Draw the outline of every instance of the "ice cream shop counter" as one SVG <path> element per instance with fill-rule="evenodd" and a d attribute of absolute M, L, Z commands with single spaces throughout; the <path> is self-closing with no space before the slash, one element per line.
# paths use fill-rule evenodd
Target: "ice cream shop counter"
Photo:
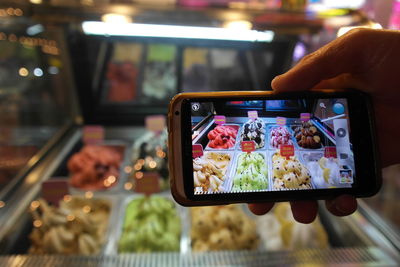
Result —
<path fill-rule="evenodd" d="M 42 263 L 68 266 L 75 265 L 112 266 L 139 265 L 148 266 L 169 264 L 174 266 L 211 265 L 296 265 L 300 261 L 306 264 L 365 264 L 394 266 L 398 264 L 398 251 L 395 245 L 366 215 L 373 213 L 361 200 L 359 210 L 351 216 L 340 218 L 327 213 L 321 201 L 319 216 L 311 225 L 296 223 L 291 215 L 290 206 L 286 203 L 278 203 L 271 212 L 263 216 L 253 216 L 244 205 L 232 205 L 221 207 L 184 208 L 176 204 L 169 193 L 166 148 L 166 134 L 151 132 L 142 127 L 104 128 L 104 141 L 96 144 L 85 143 L 85 131 L 80 128 L 68 135 L 26 178 L 25 183 L 37 180 L 28 192 L 22 186 L 1 210 L 1 247 L 0 266 L 35 266 Z M 289 126 L 276 126 L 276 118 L 266 119 L 260 116 L 254 119 L 227 116 L 225 124 L 218 125 L 212 116 L 192 142 L 204 144 L 204 156 L 198 163 L 201 172 L 215 171 L 201 165 L 203 160 L 207 160 L 233 174 L 233 179 L 228 183 L 217 184 L 217 179 L 209 183 L 210 190 L 278 190 L 279 186 L 302 186 L 306 187 L 331 186 L 331 178 L 316 170 L 315 176 L 310 166 L 332 168 L 335 163 L 304 157 L 309 148 L 299 147 L 292 124 L 297 120 L 287 120 Z M 311 179 L 302 178 L 302 184 L 278 183 L 279 177 L 267 176 L 256 183 L 246 184 L 246 173 L 237 178 L 236 172 L 244 162 L 255 165 L 261 178 L 264 172 L 274 174 L 274 170 L 267 166 L 274 166 L 276 149 L 274 145 L 275 137 L 294 145 L 295 157 L 291 159 L 300 174 L 306 171 Z M 313 148 L 312 153 L 324 154 L 325 136 L 317 127 L 303 123 L 295 127 L 304 127 L 321 137 L 321 148 Z M 255 140 L 255 151 L 244 156 L 239 146 L 241 138 Z M 218 136 L 222 139 L 230 135 L 228 148 L 220 148 Z M 216 157 L 217 152 L 226 156 Z"/>

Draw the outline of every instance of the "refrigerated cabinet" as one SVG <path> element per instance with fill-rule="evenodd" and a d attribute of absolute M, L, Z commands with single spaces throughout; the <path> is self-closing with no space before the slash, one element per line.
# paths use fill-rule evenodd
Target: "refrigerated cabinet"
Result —
<path fill-rule="evenodd" d="M 132 253 L 118 253 L 118 245 L 125 216 L 125 207 L 131 200 L 140 199 L 141 195 L 133 191 L 132 175 L 134 166 L 131 158 L 135 143 L 147 133 L 140 120 L 131 122 L 134 126 L 105 127 L 105 144 L 124 147 L 117 184 L 108 190 L 85 190 L 69 187 L 71 197 L 80 197 L 84 199 L 108 199 L 111 210 L 103 243 L 101 249 L 93 256 L 52 254 L 38 255 L 28 253 L 32 244 L 29 236 L 33 228 L 41 225 L 30 213 L 41 205 L 36 201 L 43 196 L 42 183 L 46 181 L 63 180 L 68 181 L 71 177 L 67 166 L 71 156 L 82 149 L 82 120 L 74 102 L 72 78 L 74 72 L 77 80 L 78 94 L 81 94 L 80 103 L 85 115 L 103 115 L 116 120 L 116 115 L 107 113 L 115 109 L 102 109 L 102 102 L 129 102 L 126 108 L 138 107 L 133 104 L 137 96 L 132 93 L 140 80 L 146 76 L 137 69 L 142 59 L 155 58 L 151 53 L 151 43 L 144 50 L 142 42 L 131 41 L 121 44 L 105 44 L 106 50 L 111 48 L 109 55 L 97 65 L 101 68 L 85 81 L 78 71 L 71 72 L 67 50 L 62 37 L 57 42 L 58 55 L 49 54 L 51 65 L 40 68 L 49 71 L 41 76 L 42 81 L 52 81 L 50 77 L 59 77 L 58 82 L 37 85 L 37 89 L 30 89 L 35 83 L 20 83 L 24 78 L 16 78 L 18 90 L 5 90 L 6 94 L 1 95 L 2 103 L 12 111 L 33 99 L 57 103 L 57 108 L 68 107 L 65 115 L 53 120 L 49 119 L 58 116 L 52 105 L 35 103 L 34 107 L 40 106 L 43 113 L 37 115 L 40 127 L 32 129 L 22 127 L 23 116 L 16 116 L 21 112 L 14 112 L 15 119 L 5 125 L 12 126 L 9 137 L 2 147 L 7 150 L 5 145 L 21 142 L 28 145 L 20 154 L 29 159 L 28 165 L 20 164 L 23 169 L 1 191 L 0 214 L 0 265 L 9 266 L 26 266 L 51 265 L 78 266 L 82 265 L 105 266 L 148 265 L 192 266 L 207 265 L 252 265 L 257 266 L 280 265 L 363 265 L 399 266 L 399 258 L 400 240 L 397 227 L 378 215 L 373 205 L 368 205 L 369 200 L 359 200 L 359 209 L 353 215 L 341 218 L 328 213 L 321 201 L 319 215 L 319 219 L 328 239 L 328 247 L 303 247 L 299 249 L 288 249 L 268 250 L 262 246 L 254 250 L 193 252 L 191 245 L 192 216 L 190 210 L 176 205 L 181 224 L 179 239 L 179 250 L 174 252 Z M 188 41 L 190 53 L 197 55 L 183 65 L 201 74 L 201 66 L 198 71 L 192 66 L 206 62 L 204 54 L 210 53 L 210 47 L 192 48 L 193 44 Z M 128 91 L 121 100 L 120 95 L 113 92 L 112 78 L 115 73 L 128 71 L 136 74 L 128 78 L 124 90 Z M 80 68 L 81 58 L 75 52 L 80 49 L 73 40 L 69 43 L 72 56 L 72 68 Z M 25 55 L 14 52 L 11 57 L 6 55 L 1 63 L 7 68 Z M 119 62 L 120 57 L 118 49 L 136 50 L 128 57 L 129 65 Z M 263 107 L 275 112 L 283 103 L 272 103 Z M 155 195 L 171 200 L 171 196 L 168 190 L 164 189 Z M 54 62 L 62 62 L 62 68 L 57 65 L 60 72 L 55 74 L 53 66 Z M 257 221 L 247 210 L 245 206 L 239 206 L 243 213 Z M 162 66 L 171 66 L 171 58 L 163 58 Z M 151 114 L 162 112 L 148 105 L 147 111 Z M 38 94 L 44 98 L 32 97 L 28 92 L 45 91 Z M 285 103 L 296 108 L 303 108 L 303 103 Z M 47 53 L 41 54 L 40 49 L 38 53 L 42 62 L 46 62 Z M 177 48 L 175 44 L 163 48 L 170 52 Z M 91 101 L 93 105 L 85 112 L 84 104 Z M 181 86 L 177 91 L 184 90 L 182 79 L 177 79 Z M 187 81 L 186 86 L 191 87 L 191 81 L 198 79 L 194 74 L 193 80 Z M 271 231 L 267 227 L 263 228 L 258 227 L 257 231 Z M 29 147 L 32 144 L 38 147 L 40 153 Z M 7 119 L 14 118 L 7 115 L 6 110 L 1 112 Z M 32 59 L 28 59 L 29 64 L 40 64 Z M 14 154 L 7 151 L 6 155 L 14 159 Z M 34 71 L 35 67 L 26 67 L 28 72 Z M 61 102 L 49 101 L 52 96 Z M 31 118 L 24 121 L 30 124 L 34 122 Z M 128 120 L 127 117 L 118 122 L 122 124 Z M 99 53 L 92 51 L 96 60 Z M 193 125 L 201 132 L 204 128 Z M 386 188 L 378 197 L 390 190 Z M 219 44 L 218 49 L 225 48 L 223 44 Z M 261 243 L 270 241 L 261 238 Z M 205 86 L 196 82 L 194 86 Z M 14 73 L 21 70 L 14 67 Z M 45 90 L 55 90 L 47 94 Z M 20 76 L 25 77 L 23 69 Z M 1 89 L 7 88 L 5 82 Z M 86 50 L 82 49 L 80 56 Z M 32 79 L 36 77 L 27 75 Z M 93 87 L 92 82 L 98 86 Z M 64 106 L 62 100 L 67 102 Z"/>

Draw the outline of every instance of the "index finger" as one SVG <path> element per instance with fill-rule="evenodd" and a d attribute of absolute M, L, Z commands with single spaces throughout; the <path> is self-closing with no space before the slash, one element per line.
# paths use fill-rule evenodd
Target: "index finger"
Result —
<path fill-rule="evenodd" d="M 276 77 L 271 84 L 273 89 L 279 92 L 294 91 L 301 91 L 309 89 L 313 87 L 321 81 L 332 78 L 344 73 L 359 74 L 363 73 L 364 67 L 364 53 L 361 51 L 369 50 L 365 46 L 369 45 L 366 40 L 371 39 L 371 34 L 377 34 L 376 30 L 355 29 L 326 45 L 315 52 L 305 57 L 293 68 L 284 74 Z"/>

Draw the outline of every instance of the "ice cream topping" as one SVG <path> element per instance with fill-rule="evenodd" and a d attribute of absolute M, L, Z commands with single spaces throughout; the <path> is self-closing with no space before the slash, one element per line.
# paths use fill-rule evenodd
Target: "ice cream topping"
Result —
<path fill-rule="evenodd" d="M 255 141 L 257 150 L 259 148 L 260 148 L 264 147 L 265 141 L 265 137 L 266 127 L 264 121 L 260 118 L 256 118 L 255 120 L 251 119 L 244 123 L 243 128 L 241 135 L 241 141 Z"/>

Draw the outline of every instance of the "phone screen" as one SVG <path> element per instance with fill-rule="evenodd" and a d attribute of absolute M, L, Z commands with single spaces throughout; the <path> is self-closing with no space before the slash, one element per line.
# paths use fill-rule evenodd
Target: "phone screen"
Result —
<path fill-rule="evenodd" d="M 303 99 L 255 99 L 239 101 L 205 100 L 190 101 L 191 115 L 191 130 L 193 173 L 193 189 L 194 195 L 207 194 L 223 194 L 291 190 L 312 190 L 338 188 L 351 188 L 354 184 L 356 178 L 350 121 L 347 98 L 305 98 Z"/>

